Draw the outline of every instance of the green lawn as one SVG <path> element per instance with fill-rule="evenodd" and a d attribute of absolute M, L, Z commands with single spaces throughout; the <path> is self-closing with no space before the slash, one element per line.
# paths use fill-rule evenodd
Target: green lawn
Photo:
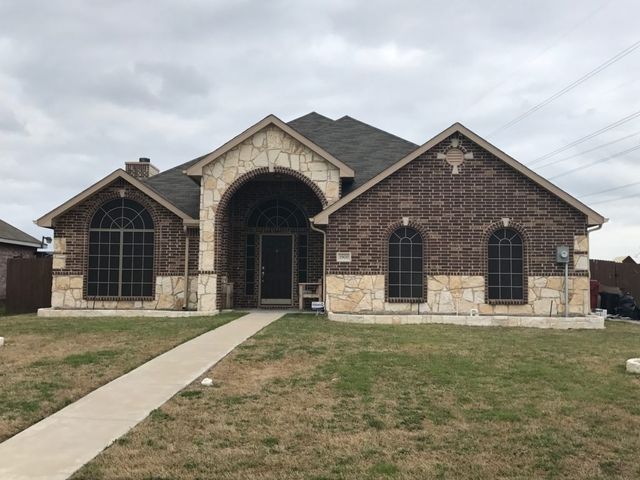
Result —
<path fill-rule="evenodd" d="M 563 331 L 430 325 L 416 326 L 379 326 L 339 324 L 312 316 L 290 315 L 266 328 L 207 373 L 215 382 L 214 388 L 193 383 L 77 473 L 74 479 L 249 479 L 362 479 L 385 478 L 409 479 L 586 478 L 640 478 L 640 378 L 624 372 L 625 359 L 640 355 L 640 326 L 610 322 L 604 331 Z"/>
<path fill-rule="evenodd" d="M 176 345 L 238 317 L 241 313 L 227 313 L 218 316 L 190 318 L 40 318 L 32 315 L 6 316 L 0 318 L 0 336 L 5 337 L 5 346 L 0 347 L 0 442 L 102 385 Z"/>

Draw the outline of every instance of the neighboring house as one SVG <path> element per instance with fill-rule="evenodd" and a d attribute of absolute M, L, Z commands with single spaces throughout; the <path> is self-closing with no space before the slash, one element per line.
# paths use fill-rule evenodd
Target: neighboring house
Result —
<path fill-rule="evenodd" d="M 0 301 L 4 301 L 6 297 L 7 263 L 7 259 L 19 257 L 27 258 L 36 256 L 38 248 L 41 248 L 41 242 L 35 238 L 16 228 L 0 219 Z"/>
<path fill-rule="evenodd" d="M 313 112 L 286 124 L 272 114 L 212 152 L 161 173 L 144 158 L 114 172 L 38 220 L 38 225 L 55 229 L 52 306 L 59 309 L 190 309 L 204 313 L 218 311 L 232 283 L 234 308 L 297 306 L 299 283 L 316 282 L 325 285 L 326 305 L 331 318 L 364 321 L 408 321 L 408 316 L 359 316 L 378 314 L 416 314 L 427 320 L 433 314 L 523 315 L 534 320 L 563 314 L 563 266 L 555 263 L 556 246 L 567 245 L 571 250 L 569 293 L 570 313 L 584 320 L 589 313 L 588 235 L 590 227 L 600 228 L 606 219 L 458 123 L 419 146 L 347 116 L 333 120 Z"/>
<path fill-rule="evenodd" d="M 621 256 L 615 257 L 613 261 L 617 263 L 622 263 L 635 265 L 637 264 L 633 258 L 632 256 L 626 255 L 628 256 Z"/>

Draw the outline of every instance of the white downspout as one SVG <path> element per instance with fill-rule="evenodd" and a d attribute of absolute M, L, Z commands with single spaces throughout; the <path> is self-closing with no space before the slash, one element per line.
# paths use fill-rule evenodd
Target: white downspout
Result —
<path fill-rule="evenodd" d="M 316 227 L 313 222 L 313 219 L 309 219 L 310 223 L 310 228 L 314 231 L 321 233 L 323 237 L 323 257 L 322 280 L 322 300 L 325 305 L 326 310 L 326 298 L 327 294 L 326 289 L 326 253 L 327 249 L 326 238 L 326 232 Z"/>

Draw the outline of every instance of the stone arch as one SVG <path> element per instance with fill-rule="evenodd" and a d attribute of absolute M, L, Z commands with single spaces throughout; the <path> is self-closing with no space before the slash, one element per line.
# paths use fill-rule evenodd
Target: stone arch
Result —
<path fill-rule="evenodd" d="M 235 193 L 244 185 L 250 181 L 262 175 L 277 174 L 284 174 L 294 178 L 303 183 L 312 190 L 320 202 L 323 208 L 328 204 L 326 197 L 317 185 L 307 177 L 294 170 L 283 167 L 275 167 L 274 171 L 270 171 L 268 167 L 261 167 L 248 172 L 241 176 L 232 184 L 226 189 L 220 200 L 215 208 L 214 215 L 214 258 L 213 269 L 215 273 L 219 273 L 219 267 L 225 253 L 222 249 L 221 244 L 224 229 L 227 222 L 228 208 L 229 204 Z"/>

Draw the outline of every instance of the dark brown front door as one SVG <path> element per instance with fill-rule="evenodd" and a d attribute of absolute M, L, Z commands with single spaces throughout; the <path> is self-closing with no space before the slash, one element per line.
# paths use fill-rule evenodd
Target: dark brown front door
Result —
<path fill-rule="evenodd" d="M 261 303 L 267 305 L 290 305 L 292 301 L 292 235 L 262 235 L 261 240 Z"/>

